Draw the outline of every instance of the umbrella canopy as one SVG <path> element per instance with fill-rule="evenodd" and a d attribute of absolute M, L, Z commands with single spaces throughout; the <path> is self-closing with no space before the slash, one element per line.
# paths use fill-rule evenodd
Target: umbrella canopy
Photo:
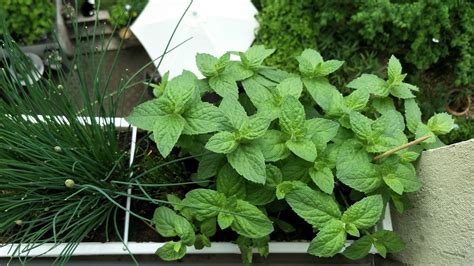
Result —
<path fill-rule="evenodd" d="M 254 32 L 258 24 L 255 18 L 257 10 L 249 0 L 234 0 L 230 1 L 214 0 L 195 0 L 184 17 L 175 34 L 169 48 L 173 47 L 188 39 L 192 38 L 165 56 L 158 70 L 162 73 L 170 70 L 170 77 L 179 75 L 185 69 L 199 74 L 195 61 L 196 53 L 208 53 L 218 57 L 228 51 L 244 51 L 249 47 L 254 39 Z M 154 60 L 162 55 L 175 27 L 189 4 L 190 0 L 149 0 L 147 5 L 131 27 L 131 30 L 142 44 L 157 67 L 159 60 Z"/>

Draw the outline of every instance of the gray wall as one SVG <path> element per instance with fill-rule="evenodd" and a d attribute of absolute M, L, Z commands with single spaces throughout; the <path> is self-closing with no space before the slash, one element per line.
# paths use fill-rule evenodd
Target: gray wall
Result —
<path fill-rule="evenodd" d="M 400 216 L 392 209 L 394 228 L 408 244 L 404 252 L 394 255 L 393 258 L 401 262 L 417 265 L 425 264 L 444 265 L 474 265 L 474 139 L 444 147 L 423 152 L 418 164 L 417 171 L 423 183 L 423 188 L 419 191 L 412 194 L 410 199 L 414 207 Z"/>

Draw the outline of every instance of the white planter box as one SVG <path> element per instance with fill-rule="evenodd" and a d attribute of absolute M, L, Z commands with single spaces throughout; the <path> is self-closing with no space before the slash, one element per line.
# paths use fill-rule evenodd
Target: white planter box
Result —
<path fill-rule="evenodd" d="M 124 236 L 124 242 L 109 242 L 105 243 L 95 242 L 83 242 L 78 244 L 72 256 L 114 255 L 129 255 L 130 253 L 140 255 L 155 254 L 156 250 L 166 243 L 152 242 L 133 242 L 128 239 L 130 227 L 129 229 L 130 216 L 128 212 L 125 213 Z M 237 245 L 229 242 L 212 242 L 212 246 L 197 251 L 194 247 L 188 247 L 187 254 L 241 254 Z M 269 242 L 269 253 L 282 253 L 303 254 L 307 253 L 309 242 L 305 241 L 295 242 Z M 44 257 L 58 257 L 67 244 L 61 244 L 57 245 L 52 243 L 50 244 L 44 244 L 27 252 L 29 257 L 41 256 Z M 385 211 L 384 219 L 376 226 L 375 230 L 392 230 L 392 222 L 389 208 L 387 207 Z M 0 257 L 11 257 L 18 244 L 10 244 L 5 246 L 0 247 Z M 137 133 L 137 129 L 132 127 L 131 151 L 130 164 L 132 164 L 134 159 Z M 124 129 L 129 128 L 129 124 L 122 118 L 116 118 L 114 122 L 117 128 Z M 130 209 L 131 198 L 128 198 L 126 205 L 127 209 Z M 370 253 L 374 254 L 378 253 L 373 246 Z M 349 239 L 344 247 L 346 247 L 353 242 Z M 84 121 L 91 121 L 86 118 Z"/>

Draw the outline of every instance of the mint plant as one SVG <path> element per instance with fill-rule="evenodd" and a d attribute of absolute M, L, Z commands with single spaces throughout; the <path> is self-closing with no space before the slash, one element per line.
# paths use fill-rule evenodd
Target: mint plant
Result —
<path fill-rule="evenodd" d="M 407 208 L 406 194 L 417 191 L 421 186 L 413 164 L 423 149 L 443 145 L 437 136 L 449 132 L 453 126 L 453 119 L 447 114 L 436 114 L 424 124 L 414 94 L 418 88 L 405 82 L 400 62 L 393 55 L 389 60 L 386 79 L 365 73 L 346 85 L 353 91 L 345 96 L 330 83 L 328 77 L 343 65 L 342 61 L 324 59 L 317 51 L 306 49 L 298 58 L 300 74 L 290 73 L 263 65 L 264 60 L 275 51 L 256 45 L 244 53 L 236 53 L 241 60 L 231 62 L 229 53 L 217 58 L 207 54 L 197 54 L 197 66 L 205 78 L 201 80 L 188 71 L 171 80 L 165 79 L 157 88 L 157 98 L 139 105 L 127 119 L 133 125 L 152 133 L 161 155 L 168 156 L 174 147 L 199 159 L 198 171 L 191 177 L 195 180 L 208 181 L 206 187 L 189 190 L 183 199 L 169 193 L 167 199 L 174 209 L 160 205 L 152 219 L 158 233 L 165 237 L 176 237 L 158 250 L 157 254 L 166 261 L 184 257 L 187 245 L 202 248 L 209 246 L 217 230 L 232 230 L 240 236 L 235 240 L 241 250 L 244 264 L 252 263 L 252 249 L 256 248 L 261 255 L 266 256 L 273 231 L 280 230 L 286 233 L 296 230 L 291 220 L 284 221 L 271 215 L 276 205 L 280 211 L 290 210 L 311 226 L 316 233 L 309 246 L 308 253 L 321 257 L 330 257 L 342 251 L 347 258 L 356 259 L 366 256 L 373 245 L 384 258 L 387 253 L 401 251 L 405 244 L 393 231 L 374 231 L 373 227 L 381 220 L 390 201 L 400 213 Z M 203 96 L 213 92 L 221 97 L 216 103 L 203 102 Z M 344 246 L 348 235 L 359 238 L 349 246 Z"/>

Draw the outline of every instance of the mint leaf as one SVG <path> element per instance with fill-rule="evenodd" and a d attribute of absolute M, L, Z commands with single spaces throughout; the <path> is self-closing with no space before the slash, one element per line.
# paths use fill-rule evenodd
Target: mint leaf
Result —
<path fill-rule="evenodd" d="M 187 208 L 189 208 L 195 213 L 198 220 L 202 220 L 213 217 L 217 216 L 221 209 L 223 209 L 226 203 L 226 199 L 225 195 L 216 191 L 208 189 L 202 189 L 194 189 L 188 192 L 183 200 L 183 204 Z"/>
<path fill-rule="evenodd" d="M 325 148 L 327 143 L 333 139 L 336 136 L 339 129 L 339 123 L 327 119 L 321 118 L 313 118 L 305 122 L 305 126 L 309 134 L 313 134 L 311 138 L 313 142 L 316 145 L 317 149 L 321 150 Z"/>
<path fill-rule="evenodd" d="M 304 131 L 305 115 L 303 106 L 295 97 L 287 97 L 284 102 L 282 107 L 280 119 L 280 125 L 283 132 L 291 136 L 301 136 L 303 129 Z"/>
<path fill-rule="evenodd" d="M 341 93 L 332 85 L 329 82 L 326 78 L 316 78 L 314 79 L 303 79 L 304 84 L 309 93 L 315 102 L 330 116 L 341 116 L 344 112 L 344 99 Z"/>
<path fill-rule="evenodd" d="M 344 102 L 346 106 L 350 109 L 355 111 L 359 111 L 363 110 L 366 106 L 369 100 L 369 93 L 363 90 L 358 90 L 354 91 L 349 95 L 344 98 Z"/>
<path fill-rule="evenodd" d="M 285 79 L 278 84 L 275 89 L 276 89 L 281 97 L 290 96 L 291 96 L 297 99 L 300 97 L 303 89 L 303 85 L 301 79 L 297 77 L 293 77 Z"/>
<path fill-rule="evenodd" d="M 400 195 L 402 195 L 404 188 L 403 184 L 398 180 L 394 174 L 388 174 L 383 177 L 384 182 L 395 192 Z"/>
<path fill-rule="evenodd" d="M 392 253 L 399 252 L 405 249 L 405 244 L 401 238 L 395 233 L 391 231 L 385 230 L 380 230 L 371 235 L 375 242 L 385 247 L 387 251 Z"/>
<path fill-rule="evenodd" d="M 398 98 L 405 99 L 415 98 L 410 89 L 406 86 L 402 84 L 403 85 L 395 85 L 390 87 L 390 94 Z"/>
<path fill-rule="evenodd" d="M 199 235 L 196 235 L 196 240 L 194 244 L 195 249 L 199 250 L 204 248 L 205 247 L 211 247 L 211 243 L 209 239 L 206 235 L 201 234 L 197 234 Z"/>
<path fill-rule="evenodd" d="M 320 170 L 316 170 L 315 168 L 310 168 L 309 170 L 309 174 L 314 183 L 324 192 L 328 194 L 332 194 L 334 187 L 334 177 L 330 168 L 325 167 Z"/>
<path fill-rule="evenodd" d="M 241 130 L 239 132 L 244 139 L 249 140 L 254 140 L 264 135 L 270 125 L 271 121 L 271 120 L 266 114 L 258 113 L 250 117 L 250 118 L 246 127 L 245 127 Z"/>
<path fill-rule="evenodd" d="M 224 120 L 222 117 L 222 112 L 215 106 L 211 104 L 203 102 L 199 102 L 194 104 L 188 109 L 182 115 L 186 122 L 183 130 L 183 134 L 191 135 L 202 134 L 213 132 L 219 130 Z"/>
<path fill-rule="evenodd" d="M 265 205 L 271 202 L 275 199 L 275 189 L 271 189 L 264 185 L 252 183 L 249 182 L 247 185 L 247 197 L 244 199 L 251 204 L 257 206 Z"/>
<path fill-rule="evenodd" d="M 286 233 L 291 233 L 296 231 L 296 228 L 294 227 L 289 223 L 279 219 L 278 219 L 274 221 L 275 225 L 281 230 Z"/>
<path fill-rule="evenodd" d="M 177 142 L 184 128 L 186 122 L 180 115 L 176 114 L 168 114 L 170 115 L 161 116 L 156 120 L 153 129 L 153 136 L 154 140 L 157 144 L 158 149 L 163 157 L 167 157 Z"/>
<path fill-rule="evenodd" d="M 381 186 L 381 177 L 378 176 L 374 164 L 370 163 L 371 158 L 360 144 L 347 142 L 340 147 L 336 167 L 337 172 L 336 173 L 337 178 L 343 183 L 350 187 L 362 192 L 370 192 Z"/>
<path fill-rule="evenodd" d="M 350 224 L 345 224 L 345 231 L 349 234 L 356 237 L 360 237 L 360 233 L 357 227 L 353 224 L 349 223 Z"/>
<path fill-rule="evenodd" d="M 258 139 L 257 143 L 266 161 L 271 162 L 275 162 L 284 159 L 290 155 L 290 151 L 286 146 L 286 139 L 285 135 L 281 132 L 276 130 L 268 130 L 264 135 L 264 136 Z"/>
<path fill-rule="evenodd" d="M 401 163 L 398 167 L 395 173 L 396 178 L 403 184 L 404 192 L 413 192 L 417 191 L 421 188 L 422 184 L 416 174 L 416 170 L 412 164 Z"/>
<path fill-rule="evenodd" d="M 171 241 L 167 242 L 161 247 L 157 250 L 156 255 L 158 255 L 162 260 L 167 261 L 171 261 L 178 260 L 184 257 L 186 253 L 186 246 L 181 244 L 181 242 L 178 242 Z"/>
<path fill-rule="evenodd" d="M 226 164 L 219 172 L 217 177 L 216 184 L 217 191 L 224 194 L 228 197 L 234 196 L 240 199 L 246 199 L 246 192 L 245 179 L 240 176 L 230 165 Z"/>
<path fill-rule="evenodd" d="M 352 260 L 358 260 L 363 258 L 367 256 L 369 253 L 372 246 L 372 242 L 370 237 L 368 236 L 364 236 L 359 239 L 353 242 L 350 246 L 346 248 L 342 254 L 346 257 Z"/>
<path fill-rule="evenodd" d="M 375 110 L 381 114 L 388 112 L 397 110 L 396 109 L 392 99 L 388 97 L 386 98 L 379 98 L 373 99 L 372 104 Z"/>
<path fill-rule="evenodd" d="M 320 192 L 313 190 L 307 186 L 301 186 L 303 187 L 296 186 L 286 193 L 285 198 L 288 203 L 295 212 L 307 222 L 319 228 L 322 228 L 331 222 L 339 220 L 341 214 L 337 202 L 330 196 Z M 279 187 L 284 184 L 283 182 Z"/>
<path fill-rule="evenodd" d="M 396 193 L 400 195 L 404 194 L 403 193 L 403 185 L 401 181 L 396 178 L 394 174 L 390 174 L 383 177 L 383 180 L 387 186 L 393 190 Z"/>
<path fill-rule="evenodd" d="M 283 181 L 283 177 L 281 172 L 279 168 L 271 164 L 267 164 L 266 167 L 266 171 L 267 177 L 265 186 L 269 188 L 271 188 L 275 189 L 277 185 L 281 183 Z"/>
<path fill-rule="evenodd" d="M 346 86 L 353 89 L 362 90 L 366 91 L 368 93 L 373 94 L 384 97 L 388 96 L 388 91 L 386 86 L 386 82 L 382 79 L 372 74 L 362 74 L 360 77 L 352 81 L 348 84 Z"/>
<path fill-rule="evenodd" d="M 418 125 L 418 126 L 415 133 L 415 137 L 416 139 L 429 135 L 431 135 L 432 136 L 422 142 L 422 144 L 432 144 L 436 143 L 437 139 L 436 135 L 432 132 L 430 130 L 427 125 L 421 124 Z"/>
<path fill-rule="evenodd" d="M 427 126 L 430 130 L 431 131 L 437 135 L 447 134 L 448 133 L 453 129 L 454 125 L 454 121 L 452 117 L 449 114 L 445 113 L 438 113 L 440 114 L 436 114 L 429 119 L 427 125 Z"/>
<path fill-rule="evenodd" d="M 246 94 L 250 99 L 253 105 L 257 107 L 258 108 L 260 108 L 264 105 L 270 100 L 272 99 L 272 95 L 266 86 L 260 83 L 258 77 L 257 79 L 257 75 L 242 81 L 242 84 L 244 88 Z"/>
<path fill-rule="evenodd" d="M 408 99 L 404 101 L 405 111 L 405 116 L 407 127 L 411 133 L 415 133 L 419 124 L 422 123 L 421 118 L 421 113 L 420 109 L 418 105 L 414 99 Z"/>
<path fill-rule="evenodd" d="M 344 63 L 344 61 L 333 60 L 329 60 L 322 63 L 318 73 L 321 76 L 326 76 L 334 72 L 340 68 Z"/>
<path fill-rule="evenodd" d="M 173 237 L 177 235 L 176 231 L 175 230 L 175 219 L 178 215 L 172 210 L 166 207 L 162 206 L 155 210 L 152 221 L 158 233 L 164 237 Z"/>
<path fill-rule="evenodd" d="M 220 74 L 222 75 L 215 76 L 209 79 L 209 86 L 219 95 L 224 98 L 228 97 L 236 99 L 238 98 L 238 88 L 236 83 L 232 76 L 228 75 Z"/>
<path fill-rule="evenodd" d="M 255 45 L 251 47 L 244 53 L 240 53 L 240 58 L 244 66 L 249 69 L 255 69 L 261 67 L 265 58 L 269 57 L 273 52 L 274 54 L 275 49 L 267 49 L 262 45 Z"/>
<path fill-rule="evenodd" d="M 245 236 L 251 238 L 259 238 L 270 234 L 274 230 L 272 223 L 267 216 L 263 213 L 256 207 L 245 201 L 241 200 L 237 200 L 237 205 L 234 212 L 239 214 L 234 216 L 234 220 L 231 226 L 232 229 L 240 235 Z"/>
<path fill-rule="evenodd" d="M 301 55 L 296 57 L 299 63 L 299 69 L 302 74 L 307 76 L 313 74 L 317 68 L 323 61 L 323 59 L 321 55 L 316 51 L 312 49 L 305 49 L 302 53 Z"/>
<path fill-rule="evenodd" d="M 346 233 L 343 226 L 342 222 L 338 221 L 334 221 L 329 224 L 321 229 L 317 235 L 311 242 L 308 249 L 309 254 L 321 257 L 329 257 L 333 256 L 339 252 L 342 248 L 346 240 Z"/>
<path fill-rule="evenodd" d="M 389 80 L 393 81 L 398 79 L 399 76 L 402 75 L 402 67 L 399 60 L 393 55 L 392 55 L 389 60 L 387 69 L 388 75 Z"/>
<path fill-rule="evenodd" d="M 197 95 L 196 84 L 196 77 L 190 72 L 182 72 L 184 73 L 176 77 L 169 81 L 163 96 L 167 98 L 172 104 L 174 113 L 182 113 L 185 109 L 189 102 L 194 99 Z"/>
<path fill-rule="evenodd" d="M 234 220 L 234 216 L 228 213 L 221 212 L 218 214 L 218 218 L 217 221 L 219 225 L 219 227 L 223 230 L 231 226 Z"/>
<path fill-rule="evenodd" d="M 353 111 L 355 112 L 351 112 L 349 116 L 350 120 L 351 127 L 355 134 L 360 138 L 364 140 L 368 140 L 369 139 L 373 136 L 372 127 L 373 121 L 360 113 Z"/>
<path fill-rule="evenodd" d="M 310 162 L 314 162 L 316 160 L 317 154 L 316 146 L 314 144 L 311 140 L 300 138 L 301 139 L 293 140 L 287 140 L 286 145 L 289 149 L 291 151 L 296 155 L 301 158 Z"/>
<path fill-rule="evenodd" d="M 382 244 L 378 242 L 373 242 L 374 246 L 379 253 L 383 258 L 386 258 L 387 251 L 386 247 Z"/>
<path fill-rule="evenodd" d="M 234 61 L 230 61 L 227 66 L 226 73 L 232 76 L 234 80 L 238 80 L 242 81 L 247 79 L 253 76 L 254 75 L 254 71 L 250 69 L 248 69 L 240 62 Z"/>
<path fill-rule="evenodd" d="M 146 84 L 147 84 L 153 88 L 153 95 L 157 98 L 161 97 L 163 95 L 164 91 L 165 90 L 168 83 L 169 77 L 169 71 L 167 71 L 162 77 L 159 85 L 146 82 Z"/>
<path fill-rule="evenodd" d="M 350 223 L 354 224 L 357 228 L 362 229 L 368 228 L 376 224 L 381 217 L 384 205 L 382 197 L 379 195 L 373 195 L 362 199 L 351 206 L 342 214 L 341 220 L 345 223 Z"/>
<path fill-rule="evenodd" d="M 217 230 L 217 222 L 216 217 L 212 217 L 203 221 L 200 226 L 200 232 L 204 235 L 208 237 L 211 237 L 215 235 Z"/>
<path fill-rule="evenodd" d="M 262 153 L 258 148 L 258 146 L 250 144 L 240 144 L 238 148 L 231 153 L 227 154 L 228 161 L 235 170 L 241 175 L 248 180 L 257 183 L 264 184 L 266 179 L 265 166 L 265 160 Z"/>
<path fill-rule="evenodd" d="M 232 125 L 235 129 L 241 129 L 248 121 L 248 119 L 247 114 L 242 106 L 236 99 L 230 98 L 224 98 L 221 103 L 219 107 L 219 108 L 223 114 L 227 117 Z"/>
<path fill-rule="evenodd" d="M 215 57 L 209 54 L 203 53 L 199 53 L 197 54 L 196 55 L 196 64 L 200 72 L 206 77 L 212 77 L 218 75 L 218 74 L 216 67 L 217 62 L 218 64 L 218 59 Z"/>
<path fill-rule="evenodd" d="M 197 173 L 197 178 L 202 180 L 203 179 L 207 179 L 217 175 L 218 171 L 225 162 L 225 156 L 221 154 L 210 153 L 205 155 L 200 158 Z"/>
<path fill-rule="evenodd" d="M 231 133 L 226 131 L 222 131 L 222 132 L 217 133 L 211 137 L 207 143 L 206 142 L 205 148 L 213 152 L 218 153 L 228 154 L 233 152 L 234 151 L 238 148 L 238 142 L 236 141 L 236 137 L 234 133 Z"/>
<path fill-rule="evenodd" d="M 130 124 L 139 128 L 149 131 L 153 131 L 154 125 L 157 120 L 161 117 L 167 115 L 166 108 L 166 101 L 162 99 L 155 99 L 143 103 L 134 108 L 130 115 L 126 119 Z"/>

